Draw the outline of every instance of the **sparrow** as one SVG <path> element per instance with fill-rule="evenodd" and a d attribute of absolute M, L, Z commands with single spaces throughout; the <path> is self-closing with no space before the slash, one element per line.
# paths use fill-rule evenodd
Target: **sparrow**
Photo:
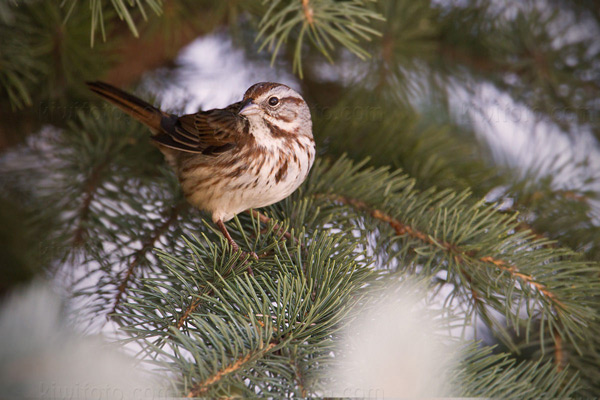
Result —
<path fill-rule="evenodd" d="M 306 178 L 315 159 L 315 143 L 312 133 L 312 123 L 309 107 L 299 93 L 284 84 L 268 82 L 255 83 L 245 92 L 243 99 L 222 109 L 215 109 L 179 116 L 162 111 L 145 101 L 104 82 L 86 82 L 91 90 L 150 128 L 152 141 L 164 155 L 167 162 L 175 171 L 186 199 L 193 206 L 210 213 L 214 222 L 235 252 L 240 249 L 227 230 L 225 223 L 241 212 L 270 205 L 284 199 L 297 189 Z"/>

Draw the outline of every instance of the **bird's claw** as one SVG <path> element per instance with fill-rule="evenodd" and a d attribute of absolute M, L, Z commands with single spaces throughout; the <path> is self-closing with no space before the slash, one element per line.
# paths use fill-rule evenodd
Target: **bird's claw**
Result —
<path fill-rule="evenodd" d="M 240 257 L 243 259 L 243 265 L 245 265 L 247 269 L 248 274 L 253 276 L 254 274 L 252 269 L 249 263 L 248 263 L 251 257 L 255 260 L 258 260 L 258 255 L 254 252 L 247 252 L 241 251 Z"/>

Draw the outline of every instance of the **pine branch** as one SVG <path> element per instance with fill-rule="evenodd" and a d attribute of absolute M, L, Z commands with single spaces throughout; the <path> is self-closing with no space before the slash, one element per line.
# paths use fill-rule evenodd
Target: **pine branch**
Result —
<path fill-rule="evenodd" d="M 598 181 L 592 162 L 573 160 L 565 163 L 567 169 L 577 165 L 578 177 L 572 180 L 571 188 L 563 188 L 564 184 L 545 184 L 550 176 L 560 181 L 561 171 L 546 160 L 535 173 L 524 174 L 511 163 L 494 162 L 491 149 L 476 140 L 476 135 L 465 123 L 465 119 L 453 115 L 449 102 L 454 97 L 448 89 L 464 83 L 466 93 L 473 88 L 473 78 L 485 87 L 491 83 L 524 107 L 530 106 L 536 114 L 550 112 L 556 116 L 558 110 L 565 110 L 563 117 L 573 121 L 580 117 L 567 118 L 566 113 L 585 107 L 586 114 L 591 105 L 559 105 L 550 97 L 537 94 L 544 92 L 546 81 L 531 81 L 539 64 L 527 60 L 535 43 L 546 43 L 549 39 L 547 29 L 565 22 L 552 13 L 536 13 L 530 10 L 531 3 L 516 7 L 521 16 L 517 20 L 497 15 L 485 3 L 443 10 L 418 1 L 412 8 L 403 3 L 383 1 L 378 4 L 378 11 L 387 17 L 381 30 L 385 36 L 370 49 L 372 53 L 379 54 L 351 86 L 323 116 L 317 115 L 315 125 L 324 138 L 318 146 L 337 156 L 347 152 L 354 160 L 377 154 L 370 163 L 377 166 L 393 164 L 415 178 L 420 188 L 435 186 L 457 190 L 470 188 L 479 196 L 506 185 L 505 197 L 514 202 L 523 222 L 531 226 L 533 232 L 554 240 L 560 245 L 584 252 L 588 260 L 599 260 L 598 229 L 594 221 Z M 582 68 L 594 76 L 590 55 L 581 55 L 586 38 L 549 51 L 549 58 L 562 65 L 565 59 L 581 60 Z M 528 31 L 529 52 L 511 53 L 514 45 L 522 45 L 515 32 L 517 22 L 520 30 Z M 556 75 L 549 81 L 561 83 L 563 90 L 570 85 L 574 75 L 551 71 Z M 446 58 L 445 52 L 456 52 L 471 60 Z M 370 90 L 361 89 L 368 85 L 382 88 L 375 97 Z M 589 119 L 582 124 L 570 125 L 569 130 L 585 129 Z M 522 78 L 522 82 L 513 85 L 514 74 Z M 542 110 L 539 104 L 530 105 L 530 101 L 543 101 Z M 486 108 L 482 108 L 481 118 L 487 119 Z M 477 38 L 465 33 L 465 29 L 470 32 L 477 32 Z M 473 64 L 485 64 L 481 72 Z M 378 71 L 389 76 L 383 82 Z M 519 97 L 537 92 L 520 102 Z M 425 115 L 420 119 L 414 108 Z M 589 86 L 577 79 L 577 85 Z M 514 57 L 522 61 L 515 64 Z M 588 197 L 592 203 L 583 202 Z"/>
<path fill-rule="evenodd" d="M 287 239 L 292 239 L 296 241 L 296 238 L 293 238 L 290 233 L 286 231 L 283 227 L 276 223 L 270 218 L 263 214 L 255 210 L 248 210 L 249 214 L 256 218 L 261 222 L 268 225 L 272 223 L 272 227 L 276 234 L 279 234 Z"/>
<path fill-rule="evenodd" d="M 492 349 L 487 347 L 476 349 L 468 349 L 466 358 L 461 364 L 462 370 L 456 382 L 460 390 L 460 396 L 474 397 L 510 398 L 517 395 L 522 398 L 535 399 L 547 396 L 560 398 L 573 396 L 577 387 L 578 381 L 577 376 L 569 376 L 568 371 L 557 371 L 551 363 L 535 362 L 517 362 L 504 354 L 498 354 L 492 355 Z M 491 367 L 495 373 L 487 373 Z"/>
<path fill-rule="evenodd" d="M 406 243 L 418 257 L 413 261 L 427 267 L 427 258 L 439 259 L 438 250 L 446 254 L 442 259 L 453 261 L 454 265 L 448 265 L 449 274 L 454 266 L 469 276 L 469 287 L 475 292 L 482 316 L 490 306 L 504 313 L 516 312 L 512 305 L 524 300 L 514 299 L 517 293 L 525 299 L 552 303 L 552 299 L 560 301 L 565 310 L 555 314 L 557 321 L 549 327 L 560 340 L 555 343 L 555 349 L 567 339 L 574 344 L 571 334 L 580 331 L 578 318 L 585 318 L 571 300 L 564 300 L 552 291 L 548 283 L 534 278 L 538 273 L 527 273 L 513 268 L 513 264 L 495 255 L 481 255 L 482 248 L 475 252 L 476 245 L 472 243 L 467 247 L 451 240 L 447 226 L 463 227 L 485 226 L 485 237 L 505 237 L 518 243 L 519 248 L 526 248 L 527 268 L 533 268 L 531 261 L 539 258 L 548 251 L 568 256 L 561 249 L 541 247 L 545 242 L 529 239 L 527 235 L 510 233 L 515 222 L 489 207 L 459 205 L 466 202 L 466 198 L 434 196 L 431 192 L 420 194 L 413 191 L 409 180 L 386 173 L 382 170 L 362 170 L 342 159 L 338 163 L 328 166 L 318 163 L 305 188 L 297 194 L 296 202 L 306 198 L 318 200 L 310 207 L 320 207 L 321 213 L 327 214 L 328 207 L 322 200 L 345 210 L 348 221 L 364 217 L 365 211 L 377 222 L 391 227 L 394 235 L 412 240 Z M 271 333 L 263 337 L 299 341 L 310 330 L 313 340 L 327 334 L 322 320 L 300 318 L 306 313 L 293 310 L 283 312 L 272 310 L 271 301 L 284 298 L 283 305 L 302 292 L 302 307 L 307 310 L 305 302 L 320 302 L 326 292 L 326 299 L 335 299 L 328 291 L 336 284 L 312 280 L 322 279 L 323 275 L 314 271 L 314 267 L 331 269 L 326 263 L 341 246 L 330 247 L 327 258 L 315 252 L 315 239 L 307 240 L 307 250 L 289 254 L 288 246 L 280 246 L 276 232 L 272 230 L 275 255 L 263 257 L 253 266 L 259 280 L 246 276 L 235 258 L 222 257 L 216 246 L 200 241 L 191 245 L 192 259 L 175 257 L 164 253 L 161 257 L 167 268 L 169 286 L 159 283 L 156 289 L 149 290 L 156 278 L 145 280 L 145 290 L 135 288 L 118 320 L 136 336 L 159 336 L 160 347 L 183 339 L 181 335 L 203 335 L 212 319 L 204 320 L 209 315 L 221 315 L 228 321 L 240 321 L 234 323 Z M 193 379 L 193 389 L 208 394 L 220 393 L 232 384 L 232 366 L 246 377 L 253 375 L 250 371 L 261 363 L 271 363 L 271 353 L 263 354 L 252 346 L 252 361 L 246 360 L 247 352 L 232 351 L 226 361 L 220 361 L 217 368 L 209 368 Z M 427 210 L 439 210 L 447 217 L 439 222 L 443 225 L 428 234 L 414 222 L 409 225 L 387 211 L 367 205 L 383 203 L 399 213 L 398 205 L 405 204 L 403 214 L 415 216 Z M 503 273 L 509 274 L 511 288 L 504 289 L 489 285 Z M 496 290 L 507 290 L 515 292 L 503 305 L 493 302 Z M 287 357 L 286 361 L 287 381 L 298 387 L 297 373 Z M 283 291 L 269 292 L 275 289 L 273 278 L 279 283 L 291 279 L 304 288 L 291 286 Z M 188 371 L 192 366 L 178 358 L 176 362 L 178 371 Z M 452 212 L 457 206 L 466 214 L 460 218 L 471 223 L 460 222 L 449 216 L 462 214 Z M 355 198 L 339 193 L 351 182 Z M 346 220 L 337 212 L 336 226 L 344 231 Z M 510 315 L 508 320 L 517 328 L 520 324 L 518 315 Z M 544 286 L 555 297 L 544 295 L 533 282 Z M 480 268 L 481 264 L 495 267 L 492 276 Z M 348 269 L 348 262 L 357 256 L 351 254 L 340 266 Z M 509 245 L 503 244 L 505 255 L 511 254 Z M 260 224 L 251 224 L 256 234 L 260 231 Z M 423 246 L 436 249 L 432 254 L 425 251 Z M 238 273 L 230 273 L 233 265 L 237 265 Z M 585 307 L 584 296 L 576 301 Z M 348 279 L 355 280 L 356 272 L 348 275 Z M 305 263 L 307 268 L 306 277 L 301 271 Z M 582 279 L 581 270 L 572 276 Z M 307 262 L 297 257 L 307 257 L 314 260 Z M 366 226 L 360 230 L 366 233 L 370 228 Z M 181 343 L 188 350 L 192 344 Z M 516 374 L 513 379 L 527 379 Z M 556 358 L 565 356 L 555 351 Z M 271 270 L 280 271 L 271 277 Z M 233 232 L 247 236 L 248 232 Z M 216 379 L 213 386 L 205 385 Z M 380 235 L 387 235 L 386 231 L 380 230 Z M 436 231 L 447 233 L 440 237 Z M 290 272 L 301 275 L 289 277 Z M 188 306 L 179 308 L 183 301 Z M 143 326 L 154 326 L 151 331 Z M 351 213 L 351 209 L 357 209 L 358 213 Z M 411 203 L 420 205 L 407 207 Z M 574 283 L 569 280 L 569 288 Z M 289 316 L 297 316 L 296 321 Z M 531 319 L 525 323 L 533 324 Z M 492 328 L 502 329 L 500 325 Z M 208 355 L 213 351 L 206 349 Z M 540 310 L 549 313 L 556 312 Z"/>
<path fill-rule="evenodd" d="M 425 245 L 427 246 L 417 251 L 418 258 L 426 259 L 442 252 L 442 258 L 450 270 L 468 271 L 478 292 L 486 294 L 485 299 L 488 304 L 507 316 L 507 320 L 515 327 L 519 326 L 519 318 L 511 311 L 507 315 L 507 310 L 518 304 L 524 304 L 520 296 L 538 302 L 542 328 L 547 322 L 550 332 L 559 331 L 561 336 L 577 343 L 572 335 L 581 336 L 583 332 L 583 321 L 590 317 L 591 303 L 586 306 L 579 301 L 572 301 L 567 288 L 572 287 L 576 269 L 591 278 L 591 265 L 569 261 L 570 252 L 554 248 L 550 249 L 543 247 L 548 241 L 535 240 L 527 233 L 510 233 L 517 224 L 514 217 L 503 216 L 493 210 L 493 206 L 484 208 L 480 206 L 458 206 L 467 199 L 441 194 L 434 196 L 430 193 L 417 194 L 407 189 L 395 191 L 384 185 L 379 193 L 373 186 L 373 174 L 381 176 L 383 171 L 368 170 L 356 176 L 355 166 L 346 165 L 341 161 L 331 167 L 333 176 L 328 176 L 326 180 L 335 184 L 319 190 L 320 185 L 309 191 L 318 197 L 336 199 L 368 212 L 373 217 L 392 227 L 395 232 L 418 242 L 405 241 L 404 245 L 416 250 Z M 416 225 L 420 217 L 410 224 L 403 223 L 388 212 L 384 212 L 370 205 L 367 199 L 371 199 L 370 203 L 383 204 L 395 214 L 411 215 L 415 217 L 415 212 L 433 213 L 427 223 L 433 231 L 425 232 Z M 490 279 L 496 283 L 507 272 L 511 282 L 518 287 L 519 297 L 510 289 L 500 303 L 494 300 L 496 294 L 490 294 Z M 487 227 L 485 235 L 490 235 L 507 241 L 502 245 L 492 247 L 496 253 L 500 248 L 504 257 L 485 253 L 485 239 L 477 245 L 473 240 L 479 235 L 484 220 Z M 406 187 L 407 182 L 386 177 L 387 185 Z M 352 178 L 353 197 L 345 193 L 345 189 L 350 182 Z M 528 248 L 532 258 L 523 258 L 522 248 Z M 531 317 L 526 323 L 528 332 L 533 321 Z M 371 181 L 363 180 L 358 176 L 370 176 Z M 529 316 L 536 312 L 527 305 Z M 495 267 L 493 273 L 489 268 L 490 264 Z M 357 196 L 357 189 L 364 198 Z M 565 266 L 559 266 L 564 258 Z M 510 343 L 511 339 L 505 335 L 505 339 Z M 453 205 L 446 209 L 452 200 Z M 517 267 L 520 258 L 522 265 Z M 461 241 L 465 243 L 464 247 L 460 245 Z"/>
<path fill-rule="evenodd" d="M 253 353 L 249 353 L 231 364 L 226 366 L 204 381 L 198 383 L 193 386 L 187 396 L 188 398 L 201 397 L 207 392 L 211 385 L 218 383 L 224 376 L 235 372 L 247 364 L 257 360 L 258 358 L 262 357 L 276 347 L 277 343 L 271 342 L 263 349 L 261 349 Z"/>
<path fill-rule="evenodd" d="M 156 244 L 168 229 L 177 222 L 181 209 L 187 207 L 187 203 L 181 203 L 181 202 L 171 207 L 165 214 L 167 217 L 161 225 L 157 226 L 155 230 L 143 241 L 140 249 L 133 254 L 133 258 L 128 267 L 117 289 L 114 299 L 114 303 L 111 314 L 114 314 L 122 300 L 130 280 L 133 276 L 135 268 L 139 265 L 142 259 L 145 259 L 147 253 L 153 250 Z"/>
<path fill-rule="evenodd" d="M 387 19 L 381 28 L 385 38 L 369 50 L 382 56 L 374 62 L 378 73 L 372 74 L 371 82 L 401 102 L 410 105 L 426 96 L 432 101 L 449 99 L 448 89 L 459 85 L 468 92 L 477 87 L 473 81 L 496 86 L 501 92 L 509 94 L 517 101 L 544 115 L 565 131 L 572 131 L 574 126 L 568 122 L 576 119 L 582 126 L 588 123 L 591 115 L 588 111 L 598 108 L 592 103 L 598 94 L 598 86 L 590 81 L 598 74 L 597 59 L 600 54 L 593 46 L 593 34 L 572 34 L 572 39 L 550 44 L 561 35 L 556 32 L 570 32 L 576 22 L 586 26 L 593 32 L 599 28 L 598 22 L 578 18 L 569 11 L 562 13 L 555 12 L 543 2 L 527 1 L 514 4 L 515 14 L 509 14 L 482 1 L 465 7 L 438 7 L 425 2 L 417 2 L 414 6 L 390 1 L 380 1 L 377 9 Z M 436 95 L 430 97 L 431 88 Z M 574 59 L 578 68 L 572 66 Z"/>
<path fill-rule="evenodd" d="M 268 225 L 271 225 L 271 230 L 264 231 L 260 229 L 260 225 L 257 226 L 260 234 L 269 236 L 274 235 L 277 237 L 284 237 L 287 239 L 293 239 L 295 245 L 302 249 L 303 248 L 301 243 L 281 226 L 273 221 L 272 219 L 255 210 L 249 210 L 248 214 L 259 221 Z M 202 301 L 200 296 L 187 306 L 176 324 L 177 329 L 181 329 L 194 311 L 199 307 Z M 259 260 L 264 259 L 271 255 L 276 247 L 275 246 L 281 241 L 277 239 L 273 247 L 268 251 L 263 251 L 258 254 Z M 246 254 L 245 259 L 235 257 L 234 262 L 243 267 L 246 263 L 252 262 L 250 257 Z M 202 288 L 197 295 L 202 296 L 209 296 L 213 294 L 212 288 Z M 231 273 L 236 274 L 232 264 L 230 268 L 224 272 L 223 277 L 228 277 Z M 306 273 L 306 271 L 303 265 L 303 272 Z M 256 314 L 256 316 L 261 316 L 261 314 Z"/>
<path fill-rule="evenodd" d="M 82 245 L 85 240 L 86 232 L 86 228 L 85 226 L 88 221 L 90 212 L 90 207 L 95 194 L 101 182 L 101 174 L 108 164 L 108 158 L 94 167 L 88 179 L 83 192 L 83 200 L 78 212 L 78 224 L 73 234 L 73 246 L 78 247 Z"/>
<path fill-rule="evenodd" d="M 341 196 L 327 195 L 329 200 L 338 202 L 349 205 L 360 211 L 365 211 L 372 217 L 390 225 L 399 237 L 406 235 L 432 246 L 441 246 L 455 262 L 460 268 L 461 274 L 465 276 L 471 292 L 474 303 L 476 303 L 481 313 L 485 313 L 485 305 L 483 299 L 483 295 L 479 295 L 474 287 L 473 279 L 464 267 L 466 258 L 475 258 L 475 251 L 465 251 L 456 245 L 424 233 L 404 223 L 377 209 L 373 209 L 363 202 L 358 200 Z M 492 264 L 501 270 L 509 272 L 513 278 L 517 278 L 539 291 L 547 297 L 559 313 L 566 313 L 570 311 L 565 306 L 545 285 L 534 280 L 533 276 L 519 272 L 516 266 L 510 264 L 504 260 L 495 258 L 490 256 L 480 256 L 475 259 L 485 264 Z M 557 365 L 562 365 L 563 355 L 561 348 L 562 340 L 558 334 L 553 336 L 555 341 L 555 352 Z"/>
<path fill-rule="evenodd" d="M 553 335 L 554 343 L 554 364 L 558 373 L 564 370 L 566 362 L 565 357 L 565 352 L 563 346 L 563 341 L 559 333 L 557 332 Z"/>
<path fill-rule="evenodd" d="M 144 5 L 148 6 L 156 15 L 162 14 L 162 0 L 110 0 L 110 5 L 120 20 L 125 21 L 132 34 L 137 38 L 139 35 L 136 23 L 130 9 L 135 8 L 144 20 L 148 19 Z M 109 6 L 109 2 L 105 0 L 86 0 L 89 4 L 89 10 L 91 10 L 91 23 L 90 42 L 93 48 L 97 31 L 99 29 L 103 40 L 106 41 L 106 34 L 107 30 L 105 24 L 106 14 L 110 15 Z M 82 0 L 65 0 L 62 5 L 67 11 L 67 18 L 75 14 L 74 10 L 77 8 L 81 9 L 81 4 Z"/>
<path fill-rule="evenodd" d="M 290 364 L 294 371 L 295 375 L 295 379 L 299 390 L 300 396 L 304 398 L 308 397 L 308 393 L 306 381 L 306 378 L 303 371 L 301 366 L 298 361 L 295 355 L 290 351 Z"/>
<path fill-rule="evenodd" d="M 433 186 L 448 188 L 459 191 L 468 188 L 474 190 L 476 194 L 482 196 L 495 186 L 504 184 L 504 180 L 500 179 L 498 169 L 491 168 L 487 161 L 490 157 L 489 151 L 479 142 L 475 132 L 457 124 L 439 108 L 435 107 L 418 111 L 410 106 L 403 105 L 383 94 L 367 90 L 358 84 L 342 91 L 334 105 L 321 112 L 317 107 L 314 113 L 314 130 L 319 133 L 316 146 L 335 158 L 345 154 L 354 159 L 370 158 L 368 164 L 381 167 L 391 165 L 402 170 L 415 179 L 418 186 L 424 190 Z"/>
<path fill-rule="evenodd" d="M 218 315 L 227 316 L 228 327 L 252 327 L 239 338 L 246 338 L 248 334 L 255 335 L 258 329 L 265 343 L 278 343 L 283 346 L 290 342 L 318 341 L 325 331 L 330 330 L 341 317 L 351 310 L 346 307 L 339 307 L 349 299 L 347 289 L 361 287 L 371 274 L 366 269 L 350 274 L 357 267 L 347 250 L 339 254 L 334 253 L 340 239 L 325 235 L 312 239 L 307 250 L 309 259 L 300 260 L 301 252 L 296 255 L 287 253 L 287 248 L 277 246 L 275 256 L 259 260 L 263 267 L 255 267 L 255 277 L 243 274 L 243 266 L 236 274 L 227 274 L 231 269 L 231 260 L 221 258 L 215 248 L 200 241 L 189 243 L 195 261 L 178 259 L 166 254 L 162 255 L 167 273 L 173 272 L 180 280 L 183 286 L 176 284 L 172 287 L 159 285 L 168 291 L 157 298 L 150 286 L 155 286 L 156 279 L 146 281 L 144 290 L 134 289 L 118 319 L 128 330 L 132 329 L 145 338 L 150 332 L 141 333 L 148 320 L 152 308 L 168 318 L 162 322 L 156 321 L 152 325 L 164 327 L 162 333 L 155 330 L 151 335 L 169 339 L 171 347 L 173 340 L 184 341 L 183 335 L 212 335 L 207 324 L 213 324 L 213 317 L 205 318 L 210 315 L 222 320 Z M 245 368 L 246 362 L 253 363 L 268 355 L 261 352 L 264 347 L 252 347 L 252 357 L 247 359 L 248 352 L 239 353 L 239 349 L 248 346 L 232 343 L 236 347 L 227 362 L 219 362 L 219 367 L 211 369 L 194 380 L 194 389 L 205 391 L 207 383 L 226 378 L 232 367 Z M 199 301 L 194 311 L 186 315 L 187 328 L 183 331 L 177 325 L 177 319 L 186 312 L 182 308 L 174 313 L 164 308 L 178 303 L 182 297 Z M 320 277 L 320 281 L 308 280 L 303 276 L 302 269 L 304 263 L 311 276 Z M 332 258 L 324 264 L 320 261 L 326 253 Z M 165 295 L 174 297 L 165 303 L 161 300 Z M 234 304 L 242 309 L 233 312 L 230 307 Z M 290 369 L 290 380 L 295 380 L 295 373 Z M 218 336 L 226 334 L 220 326 Z M 281 306 L 271 302 L 279 298 Z M 345 293 L 341 298 L 333 293 Z M 219 388 L 228 384 L 219 382 Z M 207 266 L 217 262 L 214 268 Z M 191 278 L 196 282 L 184 282 Z M 212 358 L 210 350 L 206 357 Z M 132 319 L 139 321 L 131 325 Z M 269 242 L 276 237 L 270 236 Z"/>
<path fill-rule="evenodd" d="M 327 59 L 331 60 L 330 51 L 335 49 L 334 41 L 338 43 L 363 60 L 367 58 L 370 54 L 359 45 L 359 40 L 370 41 L 372 36 L 380 36 L 379 32 L 369 26 L 369 22 L 383 18 L 370 8 L 367 0 L 353 0 L 342 2 L 338 2 L 331 0 L 315 0 L 287 1 L 277 0 L 271 2 L 269 7 L 259 24 L 260 28 L 255 41 L 261 41 L 259 51 L 265 48 L 272 52 L 271 62 L 273 63 L 282 45 L 293 37 L 296 42 L 294 46 L 293 70 L 302 78 L 302 51 L 305 35 L 309 38 L 312 43 Z"/>
<path fill-rule="evenodd" d="M 178 320 L 176 324 L 176 329 L 181 329 L 191 316 L 192 313 L 199 307 L 202 302 L 202 296 L 209 296 L 213 294 L 213 289 L 209 287 L 209 288 L 203 287 L 197 294 L 198 298 L 194 300 L 188 305 L 186 307 Z M 227 277 L 227 274 L 224 276 Z"/>

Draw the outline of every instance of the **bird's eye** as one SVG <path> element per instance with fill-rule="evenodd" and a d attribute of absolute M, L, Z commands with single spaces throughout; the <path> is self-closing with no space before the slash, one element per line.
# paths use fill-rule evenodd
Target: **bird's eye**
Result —
<path fill-rule="evenodd" d="M 276 97 L 274 96 L 269 98 L 268 103 L 271 106 L 275 106 L 279 103 L 279 99 Z"/>

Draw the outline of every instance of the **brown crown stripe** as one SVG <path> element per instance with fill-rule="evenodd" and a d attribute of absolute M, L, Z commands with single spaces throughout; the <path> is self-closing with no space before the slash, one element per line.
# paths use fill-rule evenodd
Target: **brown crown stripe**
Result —
<path fill-rule="evenodd" d="M 249 88 L 244 95 L 244 100 L 251 99 L 255 99 L 274 88 L 279 86 L 288 87 L 282 84 L 269 82 L 262 82 L 254 85 Z"/>

